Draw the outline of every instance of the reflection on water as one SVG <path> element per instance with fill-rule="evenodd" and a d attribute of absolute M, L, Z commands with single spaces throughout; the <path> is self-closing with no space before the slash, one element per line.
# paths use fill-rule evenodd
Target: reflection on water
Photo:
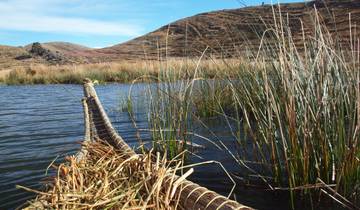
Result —
<path fill-rule="evenodd" d="M 37 86 L 0 86 L 0 205 L 0 209 L 13 209 L 34 195 L 15 188 L 16 184 L 37 189 L 41 186 L 41 181 L 45 176 L 46 168 L 56 158 L 57 163 L 61 162 L 65 156 L 74 154 L 79 150 L 79 146 L 83 133 L 83 118 L 80 100 L 82 96 L 82 87 L 77 85 L 41 85 Z M 135 131 L 127 113 L 121 111 L 120 106 L 130 87 L 129 85 L 113 84 L 95 87 L 101 100 L 120 135 L 132 146 L 136 145 Z M 235 190 L 237 199 L 242 203 L 261 209 L 288 209 L 287 196 L 275 194 L 271 192 L 249 188 L 237 187 Z M 230 192 L 232 184 L 218 164 L 210 164 L 200 166 L 195 168 L 195 173 L 191 178 L 200 184 L 225 195 Z M 206 149 L 200 149 L 197 153 L 202 159 L 193 157 L 193 161 L 199 161 L 214 160 L 221 162 L 229 172 L 240 172 L 245 169 L 239 167 L 227 152 L 218 150 L 213 144 L 195 137 L 196 143 L 204 145 Z M 134 87 L 133 92 L 138 93 L 139 97 L 135 97 L 137 126 L 142 129 L 146 129 L 147 123 L 147 117 L 145 101 L 141 94 L 146 87 L 140 84 Z M 236 147 L 234 142 L 225 124 L 221 124 L 217 119 L 213 124 L 209 119 L 208 126 L 217 136 L 222 139 L 225 145 L 232 150 Z M 217 139 L 205 129 L 198 127 L 196 132 L 211 139 Z M 150 141 L 150 135 L 144 131 L 141 138 L 145 141 Z"/>
<path fill-rule="evenodd" d="M 16 184 L 22 185 L 33 188 L 39 188 L 41 179 L 45 177 L 45 170 L 51 162 L 58 156 L 57 162 L 61 162 L 66 155 L 75 154 L 79 148 L 79 144 L 83 135 L 83 115 L 80 100 L 82 97 L 82 87 L 75 85 L 52 85 L 42 86 L 0 86 L 0 188 L 0 209 L 8 209 L 15 208 L 33 195 L 15 188 Z M 113 97 L 120 94 L 120 91 L 128 91 L 128 85 L 110 85 L 108 86 L 98 86 L 99 93 L 104 101 L 104 104 L 107 109 L 117 108 L 119 97 Z M 134 141 L 133 134 L 129 120 L 125 117 L 118 116 L 115 118 L 123 120 L 117 123 L 122 130 L 122 134 L 130 141 Z"/>

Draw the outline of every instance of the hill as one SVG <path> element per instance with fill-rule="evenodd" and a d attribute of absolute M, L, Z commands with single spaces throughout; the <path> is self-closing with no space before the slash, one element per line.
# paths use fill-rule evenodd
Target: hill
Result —
<path fill-rule="evenodd" d="M 90 53 L 92 49 L 88 47 L 80 45 L 67 42 L 54 42 L 40 43 L 36 42 L 31 44 L 24 47 L 32 56 L 37 57 L 41 57 L 45 62 L 55 64 L 67 64 L 72 63 L 72 64 L 89 62 L 85 55 L 89 55 L 89 58 L 96 57 Z"/>
<path fill-rule="evenodd" d="M 0 45 L 0 70 L 5 69 L 14 69 L 20 66 L 24 66 L 37 63 L 41 63 L 43 59 L 32 57 L 25 48 L 21 47 L 14 47 L 10 46 Z"/>
<path fill-rule="evenodd" d="M 325 0 L 319 0 L 310 2 L 281 4 L 279 9 L 277 6 L 266 5 L 210 12 L 200 14 L 171 23 L 145 35 L 124 43 L 107 48 L 96 50 L 114 59 L 156 59 L 160 56 L 177 57 L 192 56 L 200 56 L 203 51 L 208 47 L 207 52 L 217 57 L 238 57 L 258 50 L 263 33 L 270 27 L 274 27 L 274 14 L 278 17 L 281 10 L 282 18 L 290 25 L 292 37 L 297 44 L 301 47 L 303 40 L 302 25 L 303 23 L 305 35 L 313 35 L 314 15 L 310 15 L 316 8 L 320 15 L 319 21 L 328 27 L 328 30 L 332 33 L 338 33 L 342 43 L 345 44 L 349 42 L 349 12 L 351 16 L 352 25 L 359 25 L 360 21 L 360 1 L 342 0 L 343 1 Z"/>
<path fill-rule="evenodd" d="M 49 51 L 60 53 L 66 55 L 70 55 L 74 53 L 83 51 L 88 50 L 92 49 L 91 48 L 84 46 L 67 42 L 48 42 L 44 43 L 41 43 L 41 46 L 46 49 L 51 50 Z M 31 48 L 34 43 L 27 45 L 24 47 L 27 51 L 31 50 Z"/>
<path fill-rule="evenodd" d="M 290 34 L 299 48 L 303 45 L 303 36 L 309 37 L 314 34 L 314 22 L 319 22 L 325 25 L 330 33 L 337 35 L 339 43 L 348 46 L 350 38 L 349 33 L 349 13 L 351 13 L 351 20 L 353 28 L 353 35 L 357 37 L 360 30 L 355 30 L 355 26 L 360 24 L 360 1 L 350 0 L 317 0 L 309 2 L 281 4 L 280 7 L 268 5 L 257 6 L 209 12 L 200 14 L 179 20 L 164 26 L 154 31 L 129 41 L 110 47 L 99 49 L 93 49 L 71 43 L 61 42 L 35 43 L 22 47 L 0 47 L 0 69 L 16 65 L 26 65 L 32 62 L 50 64 L 65 64 L 94 63 L 114 61 L 156 59 L 163 57 L 199 57 L 206 48 L 208 55 L 224 58 L 231 57 L 249 56 L 258 50 L 263 34 L 267 31 L 266 39 L 272 36 L 268 28 L 275 28 L 274 13 L 278 20 L 280 15 L 290 27 Z M 319 18 L 315 21 L 313 13 L 318 10 Z"/>
<path fill-rule="evenodd" d="M 34 43 L 21 47 L 22 46 L 16 47 L 8 46 L 4 45 L 0 45 L 0 69 L 14 69 L 18 67 L 27 66 L 31 64 L 62 64 L 79 63 L 83 63 L 87 61 L 85 57 L 81 56 L 83 51 L 90 51 L 91 49 L 84 46 L 63 42 L 51 42 L 47 43 Z"/>

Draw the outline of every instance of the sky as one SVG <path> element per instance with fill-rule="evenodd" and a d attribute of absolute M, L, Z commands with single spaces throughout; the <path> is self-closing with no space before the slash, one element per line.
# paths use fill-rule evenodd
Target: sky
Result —
<path fill-rule="evenodd" d="M 0 44 L 4 45 L 19 46 L 23 46 L 33 42 L 41 42 L 62 41 L 75 43 L 95 48 L 106 47 L 121 43 L 157 29 L 162 26 L 182 18 L 188 17 L 202 12 L 206 12 L 223 9 L 229 9 L 262 4 L 262 2 L 271 4 L 271 0 L 0 0 Z M 298 2 L 303 0 L 280 0 L 281 3 L 292 2 Z M 276 4 L 279 0 L 273 0 Z"/>

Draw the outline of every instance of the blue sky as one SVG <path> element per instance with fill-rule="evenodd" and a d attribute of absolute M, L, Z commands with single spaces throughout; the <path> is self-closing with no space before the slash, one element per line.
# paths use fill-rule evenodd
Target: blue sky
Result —
<path fill-rule="evenodd" d="M 35 42 L 63 41 L 76 43 L 96 48 L 109 46 L 123 42 L 152 31 L 164 25 L 179 19 L 200 13 L 215 10 L 236 8 L 264 3 L 271 3 L 271 0 L 179 0 L 0 0 L 0 44 L 6 45 L 19 46 Z M 282 0 L 279 2 L 298 2 L 303 0 Z M 278 0 L 274 0 L 276 4 Z"/>

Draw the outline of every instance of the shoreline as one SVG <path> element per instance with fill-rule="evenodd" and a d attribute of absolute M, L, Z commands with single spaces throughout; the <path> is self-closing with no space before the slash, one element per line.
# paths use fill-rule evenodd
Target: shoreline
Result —
<path fill-rule="evenodd" d="M 114 83 L 131 83 L 135 80 L 149 80 L 160 81 L 164 78 L 168 77 L 181 79 L 193 78 L 194 75 L 206 78 L 214 78 L 221 74 L 229 75 L 241 66 L 252 65 L 246 64 L 240 59 L 212 60 L 208 59 L 201 60 L 197 59 L 171 59 L 163 61 L 150 61 L 126 62 L 117 62 L 90 64 L 68 65 L 57 66 L 39 65 L 32 65 L 25 67 L 20 67 L 13 69 L 0 70 L 0 85 L 25 85 L 48 84 L 82 84 L 84 78 L 89 78 L 93 80 L 97 80 L 99 84 Z"/>

